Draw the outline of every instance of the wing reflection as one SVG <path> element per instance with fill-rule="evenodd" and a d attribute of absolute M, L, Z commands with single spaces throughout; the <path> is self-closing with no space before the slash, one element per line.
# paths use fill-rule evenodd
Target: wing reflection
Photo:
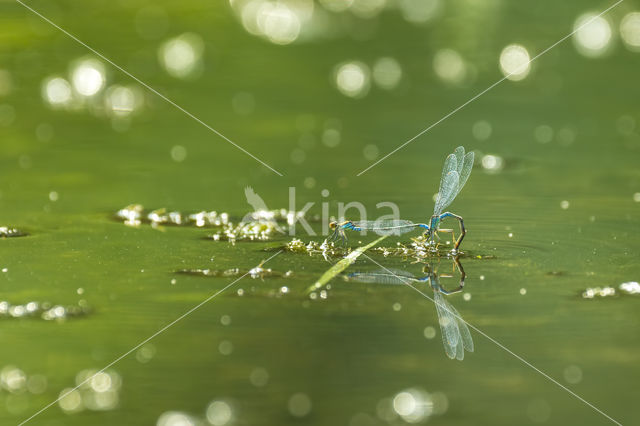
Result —
<path fill-rule="evenodd" d="M 344 276 L 346 281 L 365 283 L 374 283 L 390 285 L 407 285 L 412 286 L 413 283 L 429 283 L 433 293 L 433 301 L 435 305 L 441 331 L 444 349 L 447 356 L 452 359 L 464 360 L 464 351 L 474 352 L 474 345 L 469 328 L 457 310 L 447 301 L 446 296 L 463 291 L 466 274 L 458 259 L 454 257 L 452 267 L 454 273 L 457 268 L 460 273 L 460 279 L 458 287 L 453 290 L 447 290 L 440 283 L 440 278 L 452 278 L 455 274 L 440 274 L 428 263 L 423 269 L 424 276 L 418 277 L 407 271 L 403 270 L 386 268 L 370 272 L 355 272 Z"/>

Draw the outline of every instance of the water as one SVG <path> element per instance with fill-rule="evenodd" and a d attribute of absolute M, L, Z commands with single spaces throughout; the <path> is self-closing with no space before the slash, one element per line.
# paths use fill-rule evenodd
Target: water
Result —
<path fill-rule="evenodd" d="M 57 398 L 63 389 L 73 387 L 80 371 L 101 369 L 236 279 L 175 275 L 174 270 L 192 268 L 251 270 L 291 238 L 286 236 L 267 242 L 216 242 L 203 238 L 209 231 L 190 227 L 130 228 L 113 219 L 113 212 L 130 203 L 179 211 L 219 210 L 241 217 L 249 210 L 243 188 L 250 184 L 271 208 L 288 208 L 288 187 L 296 187 L 296 209 L 314 201 L 310 213 L 321 214 L 324 201 L 335 216 L 338 202 L 359 201 L 377 215 L 376 203 L 389 200 L 400 206 L 403 219 L 425 221 L 430 215 L 443 160 L 458 145 L 500 158 L 502 170 L 485 170 L 479 162 L 451 210 L 463 216 L 468 230 L 461 262 L 467 274 L 465 291 L 447 298 L 465 320 L 623 424 L 638 418 L 635 400 L 639 348 L 637 296 L 582 299 L 584 289 L 638 280 L 638 191 L 638 111 L 634 96 L 638 57 L 615 36 L 606 55 L 595 60 L 582 55 L 569 40 L 535 61 L 529 75 L 520 82 L 506 81 L 361 176 L 355 176 L 371 164 L 377 147 L 378 159 L 502 77 L 497 61 L 503 48 L 517 41 L 533 56 L 571 31 L 575 19 L 585 11 L 605 9 L 601 2 L 524 5 L 456 1 L 425 27 L 408 24 L 396 10 L 385 10 L 372 20 L 348 18 L 331 32 L 334 36 L 280 47 L 295 33 L 275 33 L 265 39 L 247 34 L 226 3 L 216 5 L 160 3 L 141 12 L 146 3 L 96 3 L 79 9 L 64 2 L 31 5 L 282 173 L 280 177 L 152 94 L 145 94 L 143 106 L 127 119 L 111 117 L 98 101 L 52 110 L 41 97 L 41 82 L 51 76 L 68 76 L 69 67 L 89 52 L 15 3 L 3 6 L 0 68 L 10 74 L 9 91 L 1 96 L 2 149 L 0 153 L 0 225 L 20 228 L 30 236 L 0 240 L 2 299 L 14 305 L 35 301 L 74 307 L 84 300 L 91 311 L 61 322 L 29 318 L 2 318 L 0 417 L 3 424 L 17 424 Z M 294 271 L 291 277 L 244 278 L 109 368 L 122 385 L 108 385 L 106 397 L 79 396 L 85 409 L 76 413 L 55 404 L 27 424 L 156 424 L 161 417 L 172 425 L 180 415 L 221 424 L 384 424 L 409 420 L 451 424 L 607 424 L 607 419 L 472 329 L 475 350 L 459 362 L 445 357 L 434 303 L 405 287 L 333 281 L 325 299 L 310 300 L 303 291 L 331 266 L 324 258 L 284 252 L 263 265 L 278 272 Z M 371 68 L 378 58 L 392 56 L 402 66 L 402 80 L 391 92 L 371 84 L 365 97 L 351 99 L 332 84 L 334 66 L 356 60 Z M 160 44 L 187 31 L 200 37 L 204 52 L 189 79 L 173 78 L 155 58 Z M 454 49 L 468 65 L 460 80 L 441 80 L 433 69 L 433 57 L 442 48 Z M 368 252 L 377 263 L 419 275 L 423 265 Z M 615 35 L 622 17 L 638 5 L 628 1 L 607 15 Z M 105 64 L 106 84 L 133 85 L 134 81 Z M 363 256 L 348 271 L 380 269 Z M 350 237 L 354 247 L 375 237 Z M 127 108 L 127 92 L 120 92 L 119 105 Z M 434 338 L 424 338 L 425 327 L 435 328 Z M 438 267 L 441 273 L 452 266 L 443 258 Z M 384 241 L 390 246 L 409 238 Z M 432 296 L 427 283 L 419 289 Z"/>

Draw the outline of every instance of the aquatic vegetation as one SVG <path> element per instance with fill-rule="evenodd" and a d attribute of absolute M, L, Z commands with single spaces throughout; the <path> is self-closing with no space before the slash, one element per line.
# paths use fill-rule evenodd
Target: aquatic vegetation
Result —
<path fill-rule="evenodd" d="M 138 226 L 142 224 L 183 226 L 200 227 L 221 227 L 234 224 L 231 222 L 241 223 L 264 222 L 273 221 L 287 223 L 293 223 L 296 219 L 304 216 L 304 211 L 290 211 L 285 209 L 267 210 L 260 210 L 249 213 L 242 218 L 238 217 L 232 217 L 229 213 L 214 211 L 201 211 L 192 213 L 188 213 L 177 211 L 170 211 L 165 208 L 160 208 L 152 210 L 146 210 L 142 204 L 131 204 L 115 212 L 115 218 L 124 221 L 125 225 Z M 318 217 L 312 217 L 311 220 L 319 221 Z"/>
<path fill-rule="evenodd" d="M 438 249 L 430 243 L 428 237 L 424 236 L 419 236 L 421 237 L 411 238 L 412 242 L 408 246 L 399 242 L 395 247 L 376 247 L 371 250 L 386 257 L 394 257 L 413 258 L 416 260 L 421 260 L 432 257 L 435 254 L 439 254 Z"/>
<path fill-rule="evenodd" d="M 3 226 L 1 227 L 0 228 L 0 238 L 4 238 L 21 237 L 26 236 L 29 234 L 16 228 L 5 227 Z"/>
<path fill-rule="evenodd" d="M 450 205 L 464 186 L 470 175 L 474 161 L 474 152 L 465 153 L 464 147 L 460 146 L 446 158 L 443 168 L 439 188 L 435 201 L 434 211 L 429 224 L 419 223 L 403 220 L 351 221 L 333 222 L 329 225 L 334 231 L 328 240 L 333 241 L 341 240 L 346 243 L 345 229 L 359 232 L 370 230 L 379 235 L 400 235 L 418 228 L 423 228 L 430 244 L 437 246 L 435 240 L 438 232 L 451 232 L 452 240 L 455 241 L 452 253 L 456 254 L 463 239 L 466 234 L 463 218 L 450 212 L 443 212 Z M 456 239 L 452 230 L 440 228 L 441 221 L 447 218 L 453 218 L 459 221 L 460 227 L 460 236 Z"/>
<path fill-rule="evenodd" d="M 387 237 L 383 236 L 364 246 L 355 249 L 325 272 L 314 284 L 307 289 L 307 293 L 311 293 L 310 296 L 314 300 L 313 292 L 320 289 L 349 266 L 355 262 L 355 260 L 367 250 L 376 245 Z"/>
<path fill-rule="evenodd" d="M 395 257 L 412 258 L 419 262 L 434 256 L 441 256 L 443 255 L 448 257 L 453 255 L 450 250 L 441 251 L 440 249 L 441 245 L 434 245 L 426 234 L 422 236 L 411 238 L 411 242 L 408 246 L 399 242 L 395 247 L 376 247 L 372 249 L 373 252 L 381 254 L 386 257 Z M 446 245 L 450 244 L 447 240 Z"/>
<path fill-rule="evenodd" d="M 334 257 L 341 257 L 350 253 L 352 249 L 339 246 L 325 240 L 321 244 L 315 241 L 311 241 L 308 243 L 304 243 L 301 239 L 294 238 L 284 246 L 283 249 L 289 252 L 301 254 L 307 254 L 311 256 L 316 255 L 321 255 L 327 259 Z"/>
<path fill-rule="evenodd" d="M 451 242 L 447 241 L 443 244 L 437 245 L 433 245 L 427 236 L 423 235 L 411 239 L 412 242 L 408 245 L 398 242 L 395 247 L 386 247 L 382 246 L 373 248 L 371 251 L 382 255 L 386 257 L 398 257 L 408 259 L 412 259 L 418 262 L 428 261 L 435 256 L 442 257 L 466 257 L 465 253 L 461 252 L 457 254 L 447 249 Z M 479 259 L 497 259 L 496 255 L 474 255 L 470 258 Z"/>
<path fill-rule="evenodd" d="M 56 305 L 46 302 L 31 301 L 24 304 L 14 305 L 6 301 L 0 301 L 0 318 L 39 318 L 47 321 L 56 320 L 60 320 L 87 315 L 91 310 L 85 301 L 81 300 L 77 305 Z"/>
<path fill-rule="evenodd" d="M 221 227 L 223 229 L 206 237 L 215 241 L 228 241 L 232 243 L 239 241 L 267 241 L 272 239 L 277 234 L 282 233 L 281 229 L 277 224 L 277 222 L 269 221 L 264 222 L 260 221 L 256 221 L 252 222 L 246 223 L 241 222 L 236 225 L 229 223 Z"/>
<path fill-rule="evenodd" d="M 115 212 L 115 218 L 122 221 L 127 226 L 137 227 L 143 224 L 148 224 L 153 227 L 168 226 L 181 226 L 203 228 L 218 228 L 218 231 L 208 236 L 208 238 L 217 241 L 228 241 L 232 243 L 239 241 L 267 241 L 272 239 L 278 234 L 286 233 L 289 225 L 305 215 L 303 211 L 290 211 L 285 209 L 269 210 L 258 210 L 247 214 L 242 217 L 232 217 L 229 213 L 214 211 L 201 211 L 193 213 L 186 213 L 178 211 L 169 211 L 165 208 L 150 210 L 145 210 L 141 204 L 131 204 Z M 319 221 L 318 216 L 306 220 Z"/>
<path fill-rule="evenodd" d="M 212 227 L 219 227 L 229 224 L 229 216 L 227 213 L 214 211 L 204 211 L 188 214 L 177 211 L 168 211 L 164 208 L 147 211 L 141 204 L 131 204 L 119 210 L 115 213 L 116 218 L 123 220 L 125 225 L 132 226 L 138 226 L 144 223 L 154 226 L 163 225 L 188 226 L 203 227 L 207 226 Z"/>
<path fill-rule="evenodd" d="M 582 293 L 582 297 L 588 299 L 592 299 L 596 297 L 608 297 L 616 295 L 616 290 L 612 287 L 608 286 L 606 287 L 602 287 L 588 288 Z"/>

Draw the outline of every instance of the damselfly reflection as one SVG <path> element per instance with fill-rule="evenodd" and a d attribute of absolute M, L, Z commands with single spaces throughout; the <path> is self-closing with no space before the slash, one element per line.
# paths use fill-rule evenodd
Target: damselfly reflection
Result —
<path fill-rule="evenodd" d="M 421 228 L 425 230 L 424 234 L 433 246 L 437 232 L 451 232 L 454 243 L 453 252 L 456 254 L 466 233 L 462 216 L 444 211 L 453 201 L 464 186 L 470 175 L 474 161 L 474 152 L 465 153 L 464 147 L 459 146 L 446 158 L 443 168 L 438 193 L 435 200 L 434 212 L 430 219 L 429 224 L 423 223 L 416 223 L 406 220 L 349 221 L 331 222 L 330 227 L 333 231 L 328 240 L 347 242 L 345 230 L 350 230 L 358 232 L 371 231 L 379 235 L 400 235 Z M 447 218 L 453 218 L 459 221 L 460 227 L 460 235 L 456 240 L 453 230 L 440 228 L 441 221 Z"/>
<path fill-rule="evenodd" d="M 420 278 L 405 270 L 391 269 L 386 268 L 372 272 L 357 272 L 346 275 L 345 280 L 354 282 L 367 283 L 374 283 L 392 285 L 404 285 L 413 286 L 413 283 L 427 283 L 431 286 L 433 293 L 433 301 L 435 305 L 446 355 L 452 359 L 464 360 L 464 351 L 473 352 L 474 347 L 471 335 L 466 323 L 456 309 L 446 300 L 446 296 L 463 291 L 466 274 L 458 259 L 454 257 L 453 270 L 458 269 L 460 273 L 460 279 L 458 287 L 452 290 L 445 289 L 440 283 L 440 278 L 451 278 L 455 274 L 439 274 L 429 263 L 422 269 L 426 275 Z"/>

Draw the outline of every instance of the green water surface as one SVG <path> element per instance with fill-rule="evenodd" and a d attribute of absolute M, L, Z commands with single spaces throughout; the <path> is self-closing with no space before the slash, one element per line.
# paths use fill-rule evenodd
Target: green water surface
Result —
<path fill-rule="evenodd" d="M 52 75 L 67 76 L 71 62 L 92 53 L 15 2 L 0 2 L 0 67 L 11 75 L 11 91 L 0 97 L 3 111 L 0 133 L 0 224 L 28 231 L 29 237 L 0 239 L 0 299 L 15 304 L 37 301 L 71 306 L 83 300 L 93 309 L 89 315 L 60 322 L 29 318 L 0 318 L 0 365 L 47 378 L 42 392 L 0 390 L 0 424 L 18 424 L 57 398 L 82 369 L 101 369 L 236 279 L 174 275 L 178 268 L 251 269 L 292 238 L 285 235 L 266 242 L 215 242 L 204 238 L 210 231 L 189 227 L 129 227 L 113 219 L 114 212 L 130 203 L 182 211 L 217 210 L 240 216 L 250 210 L 243 193 L 248 184 L 273 208 L 288 207 L 289 187 L 296 187 L 296 210 L 313 201 L 310 213 L 321 215 L 323 202 L 335 216 L 338 202 L 359 201 L 374 215 L 379 201 L 396 202 L 404 218 L 423 222 L 430 216 L 443 160 L 459 144 L 476 151 L 477 165 L 451 210 L 463 216 L 468 230 L 461 260 L 467 275 L 465 291 L 448 297 L 464 319 L 501 345 L 472 330 L 476 350 L 459 362 L 445 357 L 434 303 L 406 287 L 333 281 L 326 299 L 311 300 L 303 291 L 332 265 L 321 257 L 283 252 L 264 265 L 278 272 L 294 271 L 290 278 L 243 278 L 146 344 L 147 359 L 136 350 L 110 367 L 122 378 L 117 408 L 68 414 L 57 403 L 28 422 L 35 425 L 154 425 L 163 413 L 176 410 L 203 420 L 209 402 L 223 399 L 233 410 L 232 425 L 366 425 L 407 424 L 399 416 L 389 422 L 379 417 L 380 405 L 404 390 L 415 387 L 448 400 L 442 413 L 423 419 L 437 425 L 606 424 L 611 421 L 509 353 L 516 354 L 623 425 L 638 423 L 639 296 L 582 299 L 584 289 L 640 280 L 640 206 L 633 194 L 640 192 L 638 78 L 640 55 L 626 50 L 616 31 L 622 17 L 640 4 L 628 0 L 607 14 L 615 34 L 609 53 L 595 60 L 581 55 L 569 39 L 538 59 L 525 81 L 502 83 L 361 176 L 356 175 L 374 161 L 363 156 L 363 147 L 376 144 L 380 158 L 504 76 L 497 65 L 500 52 L 508 43 L 523 43 L 533 56 L 569 33 L 577 16 L 588 10 L 604 10 L 610 3 L 600 1 L 448 2 L 438 19 L 424 26 L 408 24 L 392 7 L 369 21 L 344 14 L 329 17 L 345 21 L 337 33 L 281 47 L 247 33 L 227 2 L 152 2 L 166 12 L 167 28 L 158 37 L 142 38 L 136 30 L 136 16 L 150 1 L 31 2 L 27 3 L 282 173 L 280 177 L 149 91 L 144 106 L 125 129 L 116 130 L 104 112 L 52 110 L 41 97 L 41 81 Z M 352 100 L 336 90 L 332 75 L 335 64 L 356 59 L 370 65 L 380 56 L 393 56 L 404 69 L 401 84 L 391 92 L 372 86 L 366 97 Z M 159 65 L 156 51 L 163 40 L 187 32 L 197 33 L 204 42 L 202 74 L 191 79 L 173 79 Z M 456 49 L 475 69 L 475 77 L 461 86 L 446 85 L 433 74 L 434 53 L 443 48 Z M 424 265 L 370 253 L 374 261 L 419 275 Z M 326 120 L 340 121 L 341 144 L 330 148 L 320 141 Z M 256 106 L 248 115 L 235 112 L 232 99 L 238 92 L 251 93 Z M 298 392 L 311 400 L 311 410 L 298 419 L 288 406 Z M 485 153 L 502 157 L 504 168 L 491 174 L 480 165 Z M 136 84 L 132 79 L 105 63 L 108 84 Z M 492 125 L 491 137 L 479 142 L 471 128 L 482 119 Z M 534 129 L 547 124 L 555 132 L 550 143 L 537 142 Z M 380 269 L 363 255 L 347 272 Z M 170 152 L 177 144 L 186 150 L 185 161 L 175 161 Z M 256 370 L 269 375 L 265 385 L 251 383 Z M 451 260 L 441 259 L 439 271 L 451 270 Z M 437 330 L 433 339 L 424 338 L 425 326 Z M 351 236 L 352 246 L 374 238 Z M 407 239 L 389 238 L 383 244 L 391 246 Z M 456 278 L 442 278 L 443 284 L 457 285 Z M 298 234 L 305 241 L 325 238 Z"/>

